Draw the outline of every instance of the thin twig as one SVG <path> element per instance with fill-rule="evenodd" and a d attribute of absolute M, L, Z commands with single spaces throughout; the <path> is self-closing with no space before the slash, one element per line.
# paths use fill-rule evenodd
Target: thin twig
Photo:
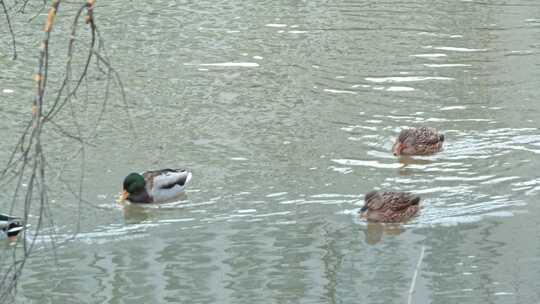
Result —
<path fill-rule="evenodd" d="M 414 272 L 410 288 L 408 294 L 408 299 L 407 303 L 410 304 L 412 303 L 412 296 L 414 292 L 417 278 L 423 259 L 425 250 L 425 245 L 422 245 L 422 246 L 419 259 Z"/>
<path fill-rule="evenodd" d="M 4 2 L 4 0 L 0 0 L 0 3 L 4 12 L 6 16 L 6 20 L 8 25 L 8 27 L 12 40 L 13 56 L 13 60 L 17 59 L 16 40 L 15 35 L 13 30 L 9 14 L 8 10 Z"/>
<path fill-rule="evenodd" d="M 103 47 L 104 44 L 94 22 L 94 0 L 85 0 L 78 9 L 71 27 L 70 37 L 67 47 L 67 61 L 64 67 L 64 73 L 59 80 L 51 83 L 60 83 L 59 89 L 51 91 L 47 86 L 48 82 L 51 55 L 49 47 L 55 22 L 62 0 L 52 0 L 43 31 L 43 37 L 40 47 L 38 70 L 34 78 L 37 90 L 36 95 L 32 103 L 32 117 L 8 159 L 7 165 L 0 172 L 0 185 L 14 183 L 11 210 L 20 201 L 24 208 L 24 222 L 28 223 L 30 213 L 37 215 L 37 222 L 31 235 L 20 239 L 21 246 L 15 246 L 20 249 L 12 251 L 12 263 L 7 267 L 2 267 L 3 273 L 0 277 L 0 302 L 4 302 L 14 292 L 26 261 L 34 249 L 37 240 L 44 232 L 42 228 L 49 226 L 55 228 L 49 198 L 50 189 L 47 184 L 51 178 L 51 170 L 44 150 L 45 140 L 45 129 L 55 131 L 62 136 L 73 140 L 81 146 L 74 156 L 81 158 L 81 174 L 77 189 L 72 189 L 68 182 L 61 180 L 79 201 L 79 213 L 75 235 L 80 232 L 80 216 L 82 203 L 95 207 L 89 202 L 83 199 L 83 191 L 87 139 L 86 129 L 79 124 L 78 105 L 77 91 L 85 87 L 80 85 L 87 82 L 92 60 L 107 67 L 105 99 L 97 124 L 106 110 L 111 80 L 121 91 L 122 99 L 127 106 L 124 89 L 118 73 L 112 67 Z M 83 16 L 90 29 L 90 37 L 84 53 L 74 51 L 77 38 L 77 31 L 81 26 Z M 64 108 L 68 105 L 71 121 L 76 130 L 75 135 L 64 129 L 55 118 Z M 82 71 L 73 74 L 73 57 L 79 55 L 85 56 Z M 51 237 L 54 255 L 58 244 L 53 231 Z M 29 1 L 23 0 L 20 10 L 24 10 Z M 5 13 L 9 13 L 3 0 L 0 0 Z M 85 86 L 87 95 L 89 87 Z M 22 2 L 15 1 L 17 6 Z M 98 52 L 103 50 L 104 56 Z M 94 136 L 95 131 L 89 133 Z"/>

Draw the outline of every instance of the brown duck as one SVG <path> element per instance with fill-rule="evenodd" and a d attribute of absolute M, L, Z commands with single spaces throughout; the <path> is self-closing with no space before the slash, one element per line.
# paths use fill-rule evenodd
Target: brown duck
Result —
<path fill-rule="evenodd" d="M 360 215 L 361 217 L 373 222 L 402 222 L 408 220 L 418 212 L 419 208 L 420 197 L 407 192 L 383 192 L 371 191 L 365 195 L 364 204 L 360 211 Z"/>
<path fill-rule="evenodd" d="M 442 148 L 444 140 L 444 134 L 439 133 L 437 129 L 429 127 L 422 127 L 418 128 L 405 129 L 401 131 L 393 147 L 393 154 L 397 156 L 404 155 L 426 155 L 433 154 L 440 151 Z"/>

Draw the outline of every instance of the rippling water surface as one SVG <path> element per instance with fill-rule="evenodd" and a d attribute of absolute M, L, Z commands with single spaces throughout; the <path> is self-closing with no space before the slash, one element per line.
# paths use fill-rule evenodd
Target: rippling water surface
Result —
<path fill-rule="evenodd" d="M 62 186 L 51 197 L 57 232 L 43 231 L 35 255 L 26 266 L 17 299 L 21 303 L 407 303 L 415 271 L 413 303 L 540 303 L 540 236 L 539 232 L 540 162 L 540 2 L 533 0 L 455 1 L 169 1 L 99 2 L 95 12 L 114 62 L 124 80 L 136 135 L 128 128 L 126 112 L 112 105 L 101 126 L 98 139 L 88 147 L 85 180 L 85 197 L 92 206 L 82 205 L 80 232 L 73 240 L 78 201 Z M 2 137 L 12 146 L 28 114 L 29 101 L 34 91 L 29 78 L 35 65 L 35 46 L 40 36 L 30 31 L 19 40 L 23 60 L 11 61 L 5 52 L 0 59 L 3 72 L 0 84 Z M 194 171 L 194 180 L 183 201 L 157 206 L 118 205 L 114 202 L 124 176 L 132 171 L 184 165 Z M 416 192 L 422 196 L 421 214 L 403 226 L 368 225 L 357 217 L 364 193 L 374 189 L 391 189 Z M 433 156 L 396 159 L 389 151 L 401 128 L 428 125 L 445 131 L 445 151 Z M 58 162 L 68 155 L 60 140 L 50 145 Z M 62 173 L 67 180 L 79 176 L 77 163 Z M 59 245 L 54 255 L 49 241 L 52 237 Z M 422 249 L 426 252 L 416 268 Z M 22 18 L 18 26 L 29 27 Z M 42 27 L 36 20 L 29 26 Z"/>

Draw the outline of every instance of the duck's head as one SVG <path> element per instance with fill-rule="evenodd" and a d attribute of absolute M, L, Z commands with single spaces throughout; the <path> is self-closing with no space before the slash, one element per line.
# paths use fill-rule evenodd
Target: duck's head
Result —
<path fill-rule="evenodd" d="M 122 200 L 124 200 L 128 198 L 130 194 L 138 193 L 139 192 L 144 190 L 145 186 L 145 182 L 144 178 L 141 174 L 135 173 L 131 173 L 124 179 L 123 186 Z"/>
<path fill-rule="evenodd" d="M 395 144 L 394 145 L 393 149 L 393 153 L 396 157 L 402 154 L 402 151 L 412 149 L 416 142 L 416 137 L 412 131 L 407 129 L 401 131 Z"/>
<path fill-rule="evenodd" d="M 376 210 L 380 208 L 381 208 L 382 204 L 381 196 L 380 196 L 379 192 L 374 190 L 369 192 L 365 194 L 364 199 L 364 204 L 362 208 L 361 208 L 359 212 L 361 217 L 364 218 L 368 218 L 371 214 L 370 210 Z"/>
<path fill-rule="evenodd" d="M 359 212 L 360 213 L 360 217 L 362 218 L 366 216 L 366 211 L 367 213 L 368 208 L 367 204 L 364 204 L 364 207 L 363 205 Z"/>

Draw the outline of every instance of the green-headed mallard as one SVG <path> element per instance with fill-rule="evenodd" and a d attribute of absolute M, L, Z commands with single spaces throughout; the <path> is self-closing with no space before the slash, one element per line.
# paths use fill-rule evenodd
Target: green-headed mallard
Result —
<path fill-rule="evenodd" d="M 16 239 L 18 234 L 24 229 L 24 225 L 23 224 L 22 219 L 8 215 L 4 214 L 0 214 L 0 232 L 5 235 L 11 240 L 15 240 Z"/>
<path fill-rule="evenodd" d="M 191 179 L 192 173 L 189 171 L 181 169 L 161 169 L 163 170 L 148 171 L 141 174 L 137 173 L 131 173 L 124 179 L 123 186 L 122 200 L 128 200 L 134 203 L 156 203 L 169 201 L 181 195 L 184 191 L 185 187 Z"/>
<path fill-rule="evenodd" d="M 392 149 L 394 155 L 398 156 L 401 155 L 426 155 L 433 154 L 440 151 L 442 148 L 444 140 L 444 135 L 439 133 L 437 129 L 429 127 L 422 127 L 418 128 L 405 129 L 401 131 Z"/>
<path fill-rule="evenodd" d="M 364 201 L 364 205 L 360 210 L 360 216 L 370 221 L 377 222 L 402 222 L 407 220 L 413 216 L 418 212 L 419 208 L 420 197 L 407 192 L 383 192 L 371 191 L 365 195 Z"/>

